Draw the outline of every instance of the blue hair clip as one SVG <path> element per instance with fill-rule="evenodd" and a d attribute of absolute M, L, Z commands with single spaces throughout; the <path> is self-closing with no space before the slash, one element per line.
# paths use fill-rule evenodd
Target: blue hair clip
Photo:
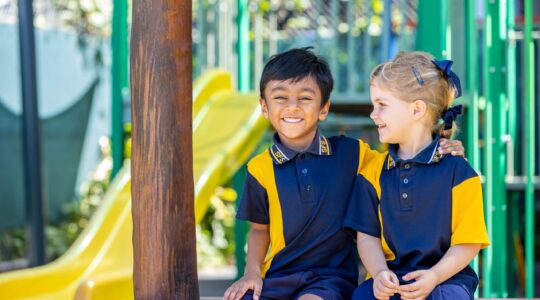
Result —
<path fill-rule="evenodd" d="M 458 105 L 451 107 L 444 111 L 442 115 L 442 119 L 444 120 L 444 130 L 448 130 L 452 128 L 453 122 L 457 117 L 458 115 L 462 114 L 463 110 L 463 106 L 461 105 Z"/>
<path fill-rule="evenodd" d="M 432 60 L 433 64 L 441 71 L 442 71 L 445 77 L 449 82 L 451 86 L 455 89 L 456 93 L 454 98 L 459 98 L 462 94 L 461 86 L 459 77 L 451 70 L 451 67 L 453 63 L 453 61 L 449 60 Z"/>

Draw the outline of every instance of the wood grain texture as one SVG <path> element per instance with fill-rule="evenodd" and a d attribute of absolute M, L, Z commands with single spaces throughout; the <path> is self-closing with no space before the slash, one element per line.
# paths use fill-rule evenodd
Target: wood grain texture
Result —
<path fill-rule="evenodd" d="M 195 241 L 193 171 L 192 152 L 192 81 L 191 0 L 133 0 L 130 64 L 132 107 L 132 197 L 134 264 L 134 291 L 136 299 L 199 299 L 197 276 Z"/>

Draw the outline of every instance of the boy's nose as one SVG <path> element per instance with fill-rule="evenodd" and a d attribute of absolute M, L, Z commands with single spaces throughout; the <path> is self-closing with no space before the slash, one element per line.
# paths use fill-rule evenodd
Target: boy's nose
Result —
<path fill-rule="evenodd" d="M 299 99 L 294 98 L 290 98 L 290 99 L 287 104 L 287 107 L 292 108 L 298 108 L 299 101 L 297 100 Z"/>

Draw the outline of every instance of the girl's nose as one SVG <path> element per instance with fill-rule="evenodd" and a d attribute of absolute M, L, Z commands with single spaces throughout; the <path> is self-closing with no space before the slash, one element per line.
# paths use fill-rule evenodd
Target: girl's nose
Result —
<path fill-rule="evenodd" d="M 370 114 L 370 118 L 373 120 L 375 120 L 377 116 L 376 112 L 377 111 L 373 110 L 372 111 Z"/>

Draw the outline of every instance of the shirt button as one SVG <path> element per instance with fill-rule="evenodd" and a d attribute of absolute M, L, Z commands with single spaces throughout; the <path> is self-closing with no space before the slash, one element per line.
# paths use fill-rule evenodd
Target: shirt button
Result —
<path fill-rule="evenodd" d="M 410 167 L 410 163 L 409 165 L 408 163 L 404 165 L 405 170 L 406 169 L 409 169 Z"/>
<path fill-rule="evenodd" d="M 408 198 L 408 194 L 407 193 L 403 193 L 402 195 L 403 199 L 407 199 Z"/>
<path fill-rule="evenodd" d="M 307 185 L 305 188 L 305 189 L 308 193 L 311 189 L 311 185 Z"/>
<path fill-rule="evenodd" d="M 403 180 L 404 184 L 408 184 L 409 180 L 406 178 Z"/>
<path fill-rule="evenodd" d="M 304 168 L 305 169 L 302 169 L 301 173 L 302 171 L 302 174 L 306 175 L 308 172 L 308 170 Z"/>

